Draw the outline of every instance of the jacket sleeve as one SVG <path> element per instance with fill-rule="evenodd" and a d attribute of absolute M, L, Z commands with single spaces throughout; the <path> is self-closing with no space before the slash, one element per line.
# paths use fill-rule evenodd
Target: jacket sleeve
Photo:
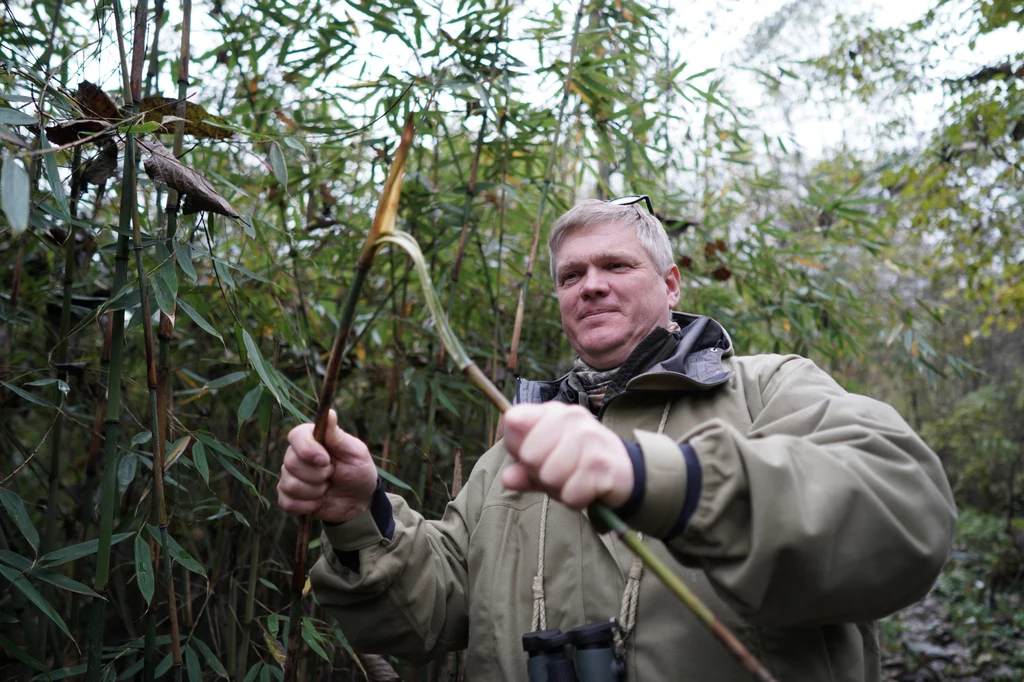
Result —
<path fill-rule="evenodd" d="M 747 434 L 718 418 L 705 422 L 683 437 L 698 457 L 702 482 L 696 508 L 685 530 L 665 543 L 681 563 L 702 567 L 722 599 L 754 624 L 782 626 L 864 621 L 880 618 L 923 597 L 934 583 L 950 549 L 957 514 L 952 494 L 939 460 L 891 406 L 863 396 L 849 394 L 808 359 L 776 356 L 744 382 L 757 382 L 748 404 L 762 401 Z M 642 512 L 630 521 L 641 530 L 665 531 L 665 518 L 676 519 L 686 485 L 686 470 L 678 444 L 667 437 L 638 431 L 635 435 L 644 452 L 649 490 Z"/>
<path fill-rule="evenodd" d="M 337 619 L 348 641 L 360 652 L 393 654 L 415 663 L 425 662 L 438 653 L 466 648 L 468 634 L 467 553 L 470 538 L 495 472 L 505 453 L 498 446 L 481 457 L 457 499 L 449 503 L 441 521 L 428 521 L 410 508 L 402 497 L 389 495 L 393 510 L 394 531 L 390 540 L 383 536 L 369 511 L 339 526 L 325 527 L 322 536 L 322 555 L 309 574 L 317 601 Z M 342 565 L 334 551 L 358 553 L 358 573 Z"/>

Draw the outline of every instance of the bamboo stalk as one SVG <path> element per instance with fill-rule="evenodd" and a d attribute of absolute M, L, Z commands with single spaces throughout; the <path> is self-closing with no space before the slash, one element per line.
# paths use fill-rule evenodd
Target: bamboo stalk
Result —
<path fill-rule="evenodd" d="M 667 566 L 644 545 L 636 533 L 603 504 L 596 502 L 590 506 L 590 514 L 598 517 L 618 534 L 627 545 L 698 618 L 729 650 L 745 668 L 763 682 L 775 682 L 773 677 L 744 646 L 740 641 Z M 511 407 L 511 403 L 470 358 L 444 318 L 429 275 L 424 258 L 414 238 L 406 233 L 397 230 L 379 237 L 379 243 L 397 245 L 409 253 L 416 267 L 427 304 L 439 335 L 456 365 L 487 398 L 496 407 L 503 413 Z"/>
<path fill-rule="evenodd" d="M 397 215 L 398 203 L 407 160 L 414 133 L 413 120 L 411 114 L 406 120 L 401 140 L 381 195 L 373 222 L 356 263 L 355 273 L 347 294 L 326 370 L 324 383 L 320 391 L 313 435 L 318 442 L 323 443 L 326 435 L 328 413 L 333 401 L 348 336 L 350 332 L 360 292 L 378 249 L 378 238 L 393 231 Z M 295 682 L 301 643 L 300 621 L 302 592 L 305 584 L 309 538 L 312 522 L 312 516 L 304 516 L 296 543 L 291 582 L 291 594 L 292 602 L 289 617 L 289 639 L 284 670 L 284 682 Z"/>
<path fill-rule="evenodd" d="M 124 313 L 123 309 L 112 312 L 111 355 L 107 385 L 106 412 L 104 422 L 104 464 L 96 573 L 94 581 L 94 590 L 102 595 L 108 586 L 114 511 L 117 497 L 117 474 L 119 455 L 117 444 L 120 432 L 121 382 L 123 359 Z M 112 291 L 116 294 L 122 289 L 127 279 L 129 238 L 137 181 L 137 166 L 134 134 L 126 133 L 125 144 L 119 226 L 115 260 L 116 265 Z M 106 599 L 94 599 L 90 620 L 86 682 L 99 682 L 103 674 L 101 656 L 104 636 Z M 119 0 L 112 0 L 122 75 L 126 98 L 133 102 L 133 113 L 138 114 L 138 82 L 141 76 L 141 49 L 133 57 L 133 70 L 137 61 L 140 74 L 134 80 L 128 70 L 125 48 L 122 12 Z M 141 40 L 144 48 L 146 0 L 140 0 L 136 17 L 135 45 Z"/>
<path fill-rule="evenodd" d="M 507 368 L 511 376 L 515 373 L 518 362 L 518 354 L 525 313 L 525 305 L 529 284 L 533 276 L 547 199 L 553 179 L 553 171 L 559 148 L 559 140 L 565 117 L 565 110 L 570 97 L 572 78 L 577 56 L 581 21 L 587 1 L 581 0 L 574 21 L 570 52 L 570 60 L 567 68 L 551 152 L 548 160 L 532 239 L 527 268 L 518 301 L 514 323 L 509 355 L 507 361 Z"/>

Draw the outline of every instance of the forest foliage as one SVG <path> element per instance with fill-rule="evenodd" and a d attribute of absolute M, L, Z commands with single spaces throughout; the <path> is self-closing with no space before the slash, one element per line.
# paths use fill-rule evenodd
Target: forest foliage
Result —
<path fill-rule="evenodd" d="M 678 19 L 697 3 L 590 2 L 545 4 L 461 0 L 433 5 L 407 0 L 192 2 L 7 2 L 0 24 L 0 520 L 0 668 L 5 679 L 231 678 L 245 682 L 280 678 L 289 628 L 299 628 L 307 649 L 301 678 L 370 674 L 382 661 L 358 657 L 311 595 L 288 592 L 296 523 L 274 507 L 274 486 L 288 428 L 312 418 L 344 297 L 407 116 L 417 127 L 398 212 L 398 226 L 419 240 L 450 323 L 483 371 L 510 393 L 515 377 L 552 378 L 572 362 L 535 235 L 578 198 L 647 193 L 674 243 L 684 286 L 682 307 L 722 321 L 740 353 L 797 353 L 813 358 L 848 388 L 892 402 L 941 454 L 960 504 L 1001 519 L 984 560 L 1009 566 L 1024 504 L 1024 52 L 987 52 L 983 63 L 965 56 L 994 37 L 1024 28 L 1024 6 L 1011 0 L 937 0 L 914 22 L 891 27 L 834 0 L 791 0 L 757 26 L 736 56 L 708 71 L 687 46 L 714 33 L 715 9 L 701 27 Z M 382 249 L 362 291 L 335 398 L 343 426 L 371 444 L 387 485 L 429 516 L 437 516 L 473 462 L 494 441 L 498 415 L 456 370 L 439 345 L 416 274 L 403 252 Z M 819 150 L 806 149 L 800 127 L 809 116 L 857 129 Z M 455 660 L 435 666 L 431 675 L 456 674 Z M 289 608 L 298 599 L 301 618 L 290 623 Z"/>

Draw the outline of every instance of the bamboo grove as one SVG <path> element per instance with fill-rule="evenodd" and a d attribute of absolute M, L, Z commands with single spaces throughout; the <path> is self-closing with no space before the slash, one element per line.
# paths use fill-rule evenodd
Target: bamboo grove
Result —
<path fill-rule="evenodd" d="M 741 351 L 802 352 L 861 387 L 888 375 L 908 378 L 890 394 L 964 369 L 963 350 L 937 351 L 928 344 L 931 294 L 880 303 L 880 280 L 901 241 L 883 194 L 893 163 L 859 171 L 840 157 L 793 180 L 790 141 L 759 129 L 756 115 L 730 99 L 726 74 L 695 67 L 687 46 L 694 33 L 669 4 L 591 0 L 544 6 L 493 0 L 427 4 L 406 0 L 183 3 L 51 0 L 8 4 L 0 31 L 0 205 L 0 382 L 0 672 L 5 679 L 284 680 L 287 648 L 300 650 L 297 679 L 398 679 L 390 661 L 357 654 L 292 570 L 296 542 L 315 554 L 320 541 L 271 503 L 288 428 L 313 418 L 326 377 L 338 377 L 335 404 L 344 427 L 372 445 L 387 488 L 437 518 L 475 460 L 496 439 L 499 412 L 472 388 L 439 343 L 414 268 L 396 248 L 381 251 L 372 270 L 356 268 L 405 120 L 414 113 L 417 127 L 394 220 L 421 244 L 446 317 L 484 374 L 510 396 L 517 374 L 545 379 L 563 372 L 571 360 L 547 277 L 542 237 L 553 218 L 580 197 L 648 193 L 677 250 L 686 306 L 735 327 Z M 327 365 L 346 295 L 363 285 L 337 373 Z M 408 679 L 459 679 L 460 658 L 452 655 L 420 671 L 401 670 Z"/>

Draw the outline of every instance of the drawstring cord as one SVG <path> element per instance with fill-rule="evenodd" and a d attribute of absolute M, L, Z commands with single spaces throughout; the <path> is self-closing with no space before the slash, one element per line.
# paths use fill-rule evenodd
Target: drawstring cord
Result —
<path fill-rule="evenodd" d="M 639 596 L 639 586 L 645 567 L 639 556 L 634 556 L 629 571 L 621 605 L 618 626 L 614 636 L 614 645 L 616 656 L 620 658 L 624 657 L 628 641 L 635 627 Z M 533 603 L 532 628 L 535 631 L 547 629 L 546 606 L 544 588 L 544 557 L 545 551 L 547 518 L 550 500 L 545 494 L 541 510 L 537 571 L 532 584 Z M 663 435 L 671 407 L 671 401 L 666 402 L 657 432 Z M 643 533 L 638 533 L 639 537 L 643 540 Z"/>

